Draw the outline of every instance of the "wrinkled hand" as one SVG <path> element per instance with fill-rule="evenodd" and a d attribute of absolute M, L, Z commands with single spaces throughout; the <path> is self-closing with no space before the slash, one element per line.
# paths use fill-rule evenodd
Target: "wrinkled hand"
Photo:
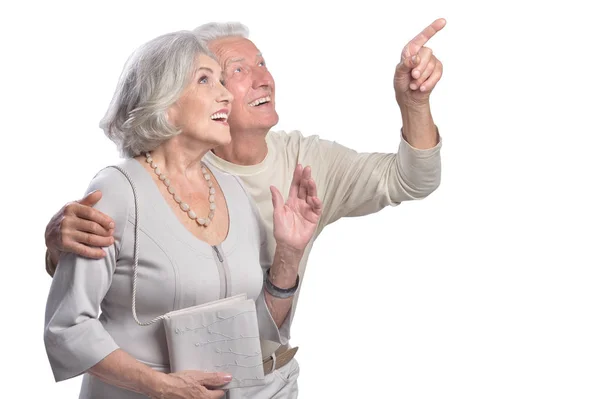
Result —
<path fill-rule="evenodd" d="M 303 168 L 301 164 L 296 166 L 289 192 L 288 199 L 284 202 L 282 195 L 277 188 L 271 186 L 272 201 L 274 208 L 273 222 L 274 224 L 274 236 L 277 243 L 285 245 L 297 251 L 303 251 L 315 232 L 320 217 L 322 212 L 322 203 L 317 196 L 317 190 L 316 185 L 311 176 L 311 171 L 310 167 Z"/>
<path fill-rule="evenodd" d="M 99 191 L 95 191 L 78 201 L 68 203 L 56 214 L 52 218 L 46 228 L 45 237 L 46 245 L 53 257 L 58 257 L 61 252 L 70 252 L 90 258 L 102 258 L 107 254 L 99 247 L 106 247 L 112 245 L 114 224 L 111 218 L 92 207 L 101 199 L 102 195 Z"/>
<path fill-rule="evenodd" d="M 394 85 L 397 101 L 400 107 L 407 106 L 416 106 L 427 104 L 429 100 L 430 93 L 441 78 L 443 69 L 442 63 L 434 56 L 432 50 L 424 45 L 438 32 L 446 25 L 446 21 L 441 18 L 435 21 L 416 36 L 405 46 L 402 52 L 401 61 L 397 66 L 394 77 Z"/>
<path fill-rule="evenodd" d="M 223 390 L 217 388 L 231 381 L 231 376 L 227 374 L 214 372 L 210 373 L 192 370 L 187 370 L 179 372 L 168 374 L 166 380 L 158 390 L 160 391 L 151 395 L 152 398 L 161 399 L 215 399 L 222 398 L 225 394 Z"/>

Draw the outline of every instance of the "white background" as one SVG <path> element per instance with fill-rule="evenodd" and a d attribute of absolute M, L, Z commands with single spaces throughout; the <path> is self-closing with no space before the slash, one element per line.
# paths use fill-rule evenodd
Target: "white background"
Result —
<path fill-rule="evenodd" d="M 294 325 L 292 343 L 300 347 L 300 398 L 340 397 L 433 398 L 600 398 L 600 305 L 599 212 L 598 111 L 599 69 L 597 21 L 585 2 L 571 1 L 555 6 L 535 2 L 369 1 L 356 4 L 327 2 L 199 1 L 182 3 L 166 1 L 73 3 L 19 1 L 2 5 L 0 13 L 2 141 L 2 252 L 0 397 L 15 390 L 15 397 L 77 398 L 80 379 L 55 384 L 43 345 L 43 316 L 50 279 L 44 271 L 44 225 L 65 202 L 79 199 L 96 171 L 119 158 L 114 146 L 98 128 L 126 58 L 139 44 L 168 31 L 193 28 L 204 22 L 238 20 L 248 25 L 276 80 L 280 129 L 299 129 L 305 134 L 317 134 L 361 151 L 395 152 L 399 141 L 400 116 L 390 82 L 403 45 L 436 17 L 446 17 L 448 24 L 429 44 L 444 64 L 444 76 L 432 96 L 434 118 L 443 137 L 443 183 L 427 200 L 402 205 L 367 217 L 342 220 L 327 228 L 314 246 Z"/>

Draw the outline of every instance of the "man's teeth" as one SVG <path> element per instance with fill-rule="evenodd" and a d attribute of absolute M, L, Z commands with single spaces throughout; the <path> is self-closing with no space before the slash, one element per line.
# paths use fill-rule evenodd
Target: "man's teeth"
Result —
<path fill-rule="evenodd" d="M 216 119 L 222 119 L 227 120 L 227 114 L 223 113 L 217 113 L 212 115 L 211 114 L 211 119 L 215 120 Z"/>
<path fill-rule="evenodd" d="M 261 98 L 260 98 L 248 104 L 251 106 L 255 106 L 268 102 L 272 101 L 271 100 L 270 96 L 265 97 Z"/>

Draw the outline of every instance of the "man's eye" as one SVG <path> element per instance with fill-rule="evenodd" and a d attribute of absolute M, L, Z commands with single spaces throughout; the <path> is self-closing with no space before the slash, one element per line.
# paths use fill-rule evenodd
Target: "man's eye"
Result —
<path fill-rule="evenodd" d="M 258 65 L 260 66 L 264 66 L 262 67 L 266 66 L 266 65 L 265 61 L 261 61 L 261 63 L 260 61 Z"/>
<path fill-rule="evenodd" d="M 234 69 L 234 73 L 238 73 L 242 72 L 242 71 L 241 67 L 238 67 Z"/>

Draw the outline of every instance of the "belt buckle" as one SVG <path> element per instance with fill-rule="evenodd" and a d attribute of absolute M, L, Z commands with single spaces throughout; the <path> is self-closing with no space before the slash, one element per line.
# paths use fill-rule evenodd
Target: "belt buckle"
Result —
<path fill-rule="evenodd" d="M 286 345 L 282 345 L 275 351 L 270 354 L 263 362 L 263 366 L 265 375 L 269 374 L 290 362 L 294 357 L 299 347 L 290 347 Z M 270 366 L 270 370 L 266 368 L 271 360 L 273 362 Z M 291 351 L 291 357 L 289 355 Z M 279 355 L 276 354 L 279 352 Z M 284 349 L 281 351 L 279 350 Z"/>
<path fill-rule="evenodd" d="M 272 366 L 270 372 L 269 370 L 269 374 L 274 372 L 277 368 L 277 358 L 276 351 L 270 355 L 270 359 L 272 359 Z"/>

